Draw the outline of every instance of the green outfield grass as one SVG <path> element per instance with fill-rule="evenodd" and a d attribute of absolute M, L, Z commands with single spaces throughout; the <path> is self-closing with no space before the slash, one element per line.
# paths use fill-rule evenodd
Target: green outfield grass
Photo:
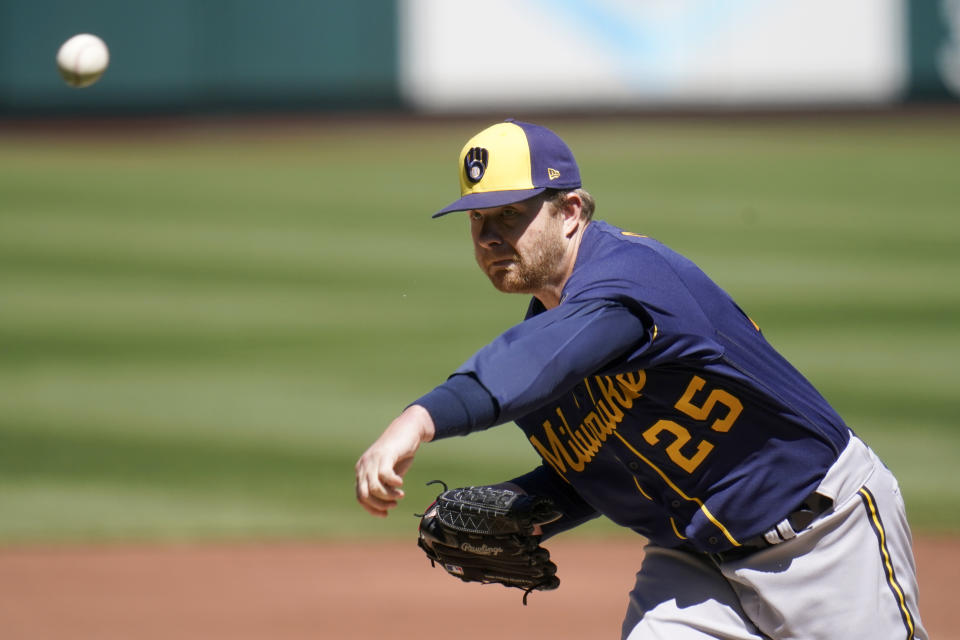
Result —
<path fill-rule="evenodd" d="M 452 484 L 494 482 L 525 471 L 537 462 L 532 450 L 513 426 L 427 446 L 408 476 L 408 500 L 386 521 L 372 521 L 354 502 L 352 467 L 358 455 L 404 405 L 436 384 L 487 340 L 523 316 L 524 299 L 496 294 L 473 264 L 466 223 L 455 215 L 433 222 L 428 214 L 456 196 L 455 155 L 464 140 L 488 121 L 378 123 L 353 120 L 307 126 L 297 132 L 267 127 L 132 133 L 114 136 L 0 134 L 0 542 L 140 539 L 413 536 L 418 512 L 436 492 L 424 484 L 438 477 Z M 696 261 L 727 289 L 899 475 L 915 530 L 960 532 L 960 404 L 957 389 L 960 372 L 960 118 L 849 117 L 829 119 L 541 120 L 561 132 L 577 153 L 586 185 L 598 199 L 600 218 L 665 241 Z M 587 530 L 604 535 L 614 528 L 599 522 Z"/>

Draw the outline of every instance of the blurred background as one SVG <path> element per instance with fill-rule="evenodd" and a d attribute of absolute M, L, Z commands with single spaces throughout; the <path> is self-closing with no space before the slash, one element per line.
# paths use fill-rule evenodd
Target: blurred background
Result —
<path fill-rule="evenodd" d="M 438 0 L 371 0 L 356 3 L 297 0 L 0 1 L 0 542 L 409 537 L 438 477 L 452 485 L 492 483 L 529 470 L 537 458 L 519 431 L 509 426 L 425 447 L 408 478 L 408 500 L 386 521 L 372 521 L 353 501 L 353 463 L 393 416 L 523 314 L 526 300 L 497 294 L 474 265 L 466 224 L 455 216 L 432 222 L 428 215 L 457 195 L 456 153 L 473 132 L 509 116 L 552 127 L 572 146 L 604 220 L 658 238 L 690 257 L 727 289 L 899 476 L 916 531 L 960 532 L 958 397 L 960 320 L 960 0 L 672 0 L 490 0 L 468 4 Z M 111 65 L 99 83 L 79 91 L 62 84 L 53 61 L 61 42 L 81 31 L 97 34 L 111 47 Z M 614 527 L 597 520 L 579 535 L 614 536 Z"/>

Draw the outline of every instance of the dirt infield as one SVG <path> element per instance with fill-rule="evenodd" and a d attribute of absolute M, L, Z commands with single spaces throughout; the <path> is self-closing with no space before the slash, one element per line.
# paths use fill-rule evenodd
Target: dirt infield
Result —
<path fill-rule="evenodd" d="M 528 607 L 522 606 L 520 591 L 454 582 L 439 570 L 433 570 L 413 544 L 377 543 L 371 549 L 345 544 L 136 546 L 81 548 L 9 548 L 0 550 L 0 636 L 5 640 L 216 640 L 383 639 L 399 640 L 432 638 L 553 640 L 619 637 L 619 625 L 634 568 L 642 557 L 639 544 L 626 540 L 594 541 L 552 540 L 552 554 L 560 566 L 563 585 L 555 592 L 531 594 Z M 960 540 L 922 537 L 915 541 L 921 588 L 921 613 L 932 639 L 960 640 L 960 614 L 951 597 L 960 569 Z"/>

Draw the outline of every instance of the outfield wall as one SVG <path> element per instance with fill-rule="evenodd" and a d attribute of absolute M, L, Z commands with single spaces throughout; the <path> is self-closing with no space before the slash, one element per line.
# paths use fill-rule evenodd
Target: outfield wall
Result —
<path fill-rule="evenodd" d="M 167 0 L 152 3 L 141 0 L 0 0 L 0 110 L 22 113 L 56 113 L 86 111 L 146 111 L 272 108 L 393 108 L 399 106 L 396 66 L 396 6 L 394 0 L 363 0 L 355 3 L 315 0 Z M 56 50 L 65 39 L 78 32 L 92 32 L 104 38 L 111 50 L 111 66 L 100 82 L 87 90 L 71 90 L 61 82 L 55 66 Z"/>
<path fill-rule="evenodd" d="M 162 2 L 39 0 L 0 0 L 0 113 L 36 115 L 87 112 L 145 112 L 275 109 L 329 110 L 410 108 L 430 112 L 471 112 L 505 108 L 576 110 L 688 107 L 808 107 L 891 104 L 909 100 L 955 101 L 960 94 L 960 0 L 644 0 L 488 0 L 472 4 L 443 0 L 367 0 L 351 3 L 310 0 L 169 0 Z M 69 36 L 84 31 L 99 34 L 111 47 L 112 61 L 108 74 L 93 88 L 80 91 L 65 88 L 54 68 L 55 49 Z"/>

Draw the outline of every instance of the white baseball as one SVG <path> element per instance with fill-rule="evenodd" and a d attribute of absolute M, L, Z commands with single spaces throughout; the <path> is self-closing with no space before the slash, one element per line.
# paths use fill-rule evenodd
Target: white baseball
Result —
<path fill-rule="evenodd" d="M 109 63 L 109 52 L 107 46 L 101 38 L 91 34 L 78 34 L 65 41 L 58 51 L 56 59 L 59 70 L 66 83 L 74 88 L 86 87 L 97 81 L 105 71 Z"/>

